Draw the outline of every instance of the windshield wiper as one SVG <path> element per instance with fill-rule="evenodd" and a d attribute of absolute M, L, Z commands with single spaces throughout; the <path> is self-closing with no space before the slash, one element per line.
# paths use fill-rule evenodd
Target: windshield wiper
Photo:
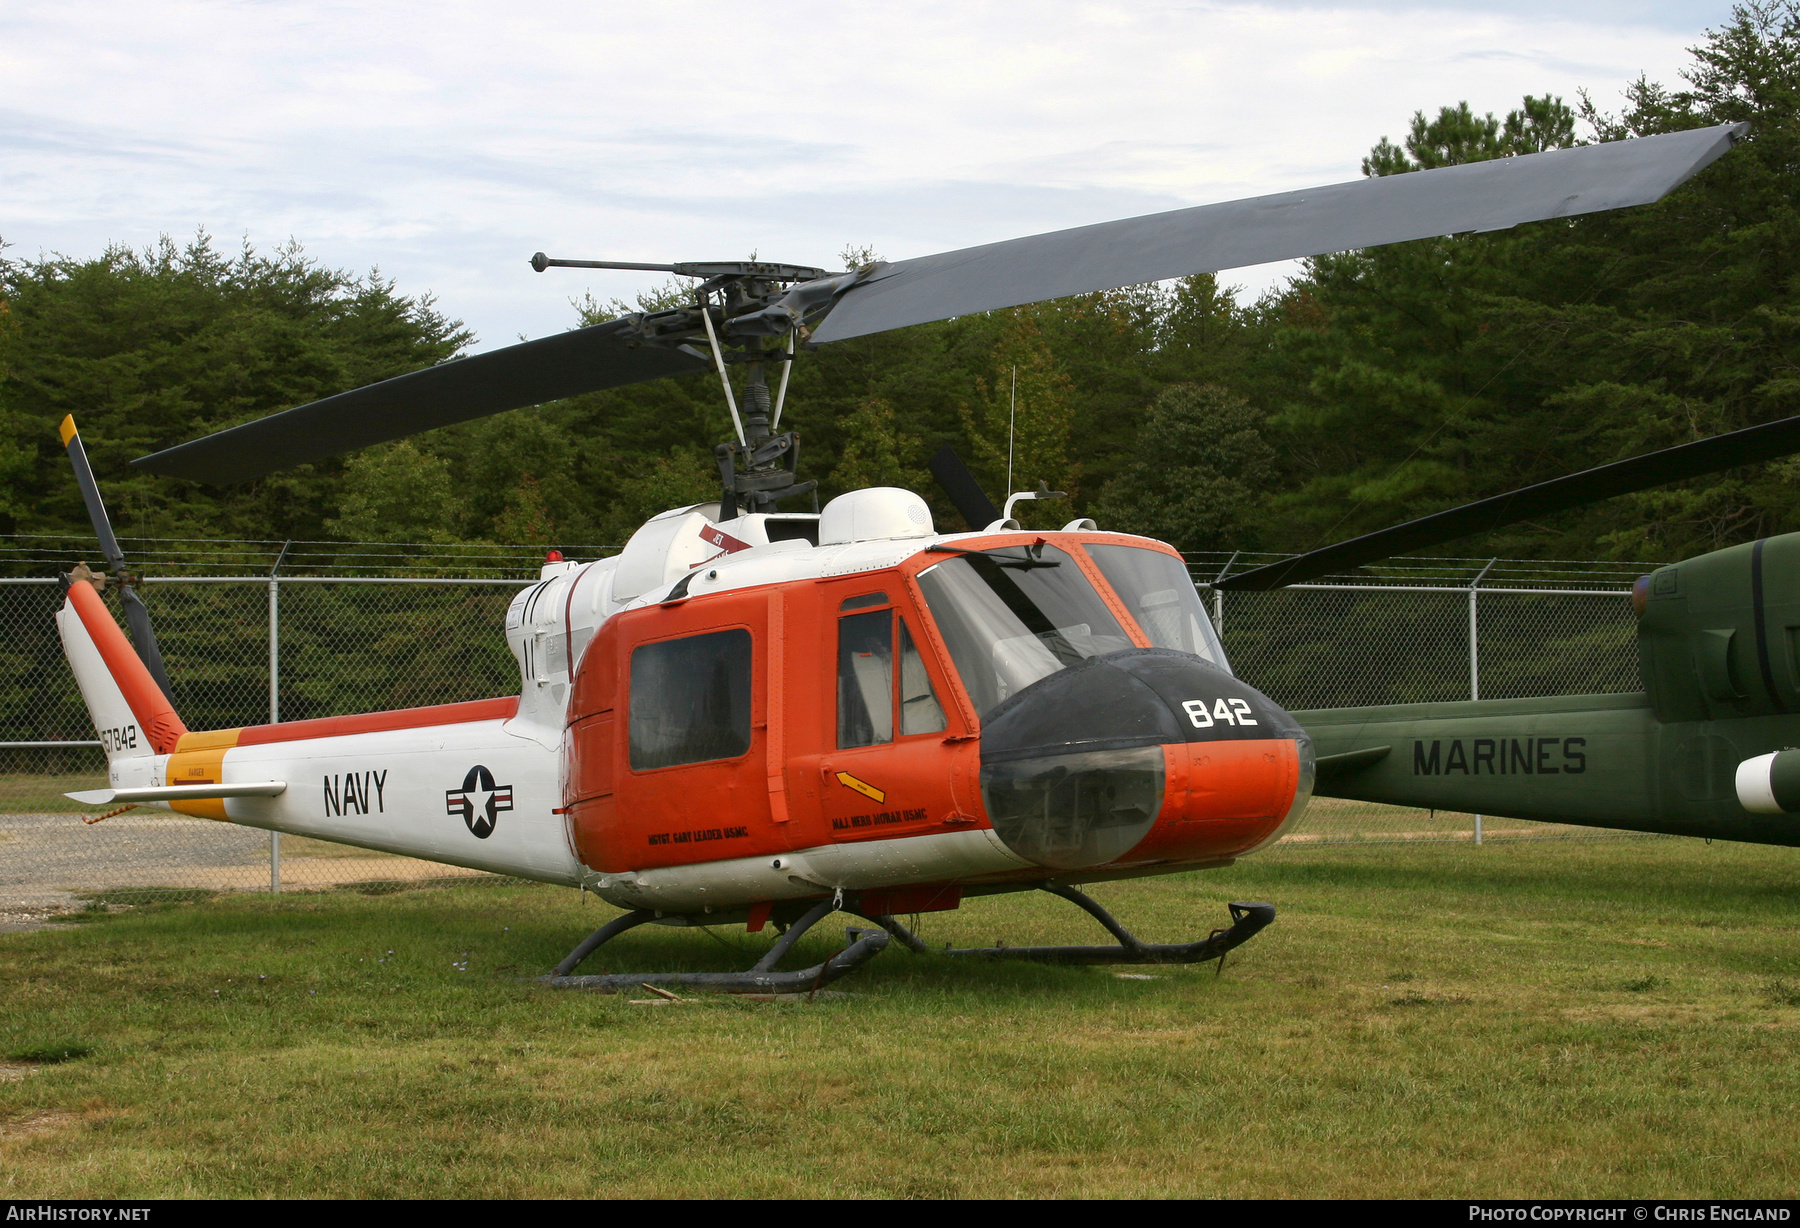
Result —
<path fill-rule="evenodd" d="M 1022 547 L 1028 557 L 1019 558 L 1007 555 L 1000 555 L 990 551 L 971 550 L 944 544 L 935 544 L 927 547 L 925 553 L 951 553 L 985 559 L 1002 568 L 1022 570 L 1057 567 L 1061 565 L 1061 560 L 1048 560 L 1031 555 L 1034 549 L 1040 552 L 1044 543 L 1040 542 L 1032 546 Z"/>

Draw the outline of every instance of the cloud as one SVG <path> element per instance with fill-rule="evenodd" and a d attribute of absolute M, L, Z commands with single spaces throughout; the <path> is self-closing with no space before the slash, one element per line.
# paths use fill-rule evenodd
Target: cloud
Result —
<path fill-rule="evenodd" d="M 1730 20 L 1733 0 L 1585 0 L 1580 9 L 1584 19 L 1592 24 L 1607 26 L 1636 26 L 1694 35 L 1707 28 L 1719 28 Z M 1501 12 L 1514 19 L 1565 18 L 1571 9 L 1565 0 L 1506 0 L 1504 4 L 1489 0 L 1352 0 L 1333 6 L 1320 5 L 1316 0 L 1259 0 L 1264 6 L 1278 11 L 1301 12 L 1328 6 L 1394 14 L 1413 13 L 1453 16 Z"/>
<path fill-rule="evenodd" d="M 306 0 L 250 5 L 188 0 L 152 5 L 15 1 L 0 12 L 0 234 L 20 252 L 98 253 L 109 240 L 139 245 L 198 227 L 271 245 L 295 236 L 323 263 L 361 270 L 377 264 L 407 292 L 433 291 L 489 345 L 568 326 L 573 296 L 627 297 L 660 275 L 528 271 L 530 253 L 652 261 L 762 256 L 833 267 L 846 243 L 870 244 L 892 259 L 1150 211 L 1351 179 L 1376 138 L 1401 135 L 1412 112 L 1458 101 L 1502 113 L 1526 93 L 1591 91 L 1603 104 L 1639 72 L 1672 81 L 1717 5 L 1409 3 L 1143 5 L 1115 0 L 1049 0 L 1036 6 L 932 0 L 901 7 L 800 0 L 778 9 L 702 1 L 677 7 L 472 3 L 366 5 Z M 1229 277 L 1258 287 L 1277 274 L 1265 269 Z"/>

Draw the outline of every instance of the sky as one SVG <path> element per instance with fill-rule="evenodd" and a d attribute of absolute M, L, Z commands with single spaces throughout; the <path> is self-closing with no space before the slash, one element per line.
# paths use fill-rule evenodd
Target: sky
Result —
<path fill-rule="evenodd" d="M 529 269 L 530 255 L 649 262 L 759 258 L 835 268 L 851 245 L 896 259 L 1132 215 L 1353 179 L 1375 140 L 1403 135 L 1412 112 L 1461 101 L 1502 114 L 1527 94 L 1590 92 L 1605 109 L 1639 73 L 1674 85 L 1692 47 L 1731 15 L 1723 0 L 1218 2 L 1170 3 L 794 0 L 774 8 L 741 3 L 338 3 L 321 0 L 9 1 L 0 11 L 0 235 L 10 257 L 96 256 L 111 242 L 140 246 L 206 229 L 226 248 L 297 241 L 322 265 L 384 274 L 475 330 L 475 351 L 571 327 L 574 298 L 629 298 L 663 280 L 658 274 Z M 1249 296 L 1284 279 L 1291 264 L 1225 274 Z"/>

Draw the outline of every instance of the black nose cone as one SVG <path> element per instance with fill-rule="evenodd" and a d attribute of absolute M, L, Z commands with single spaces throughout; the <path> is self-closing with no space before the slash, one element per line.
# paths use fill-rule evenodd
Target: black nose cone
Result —
<path fill-rule="evenodd" d="M 1093 658 L 1049 676 L 1005 700 L 984 722 L 981 738 L 983 764 L 1048 754 L 1234 739 L 1265 739 L 1304 736 L 1290 715 L 1255 689 L 1199 657 L 1166 649 L 1133 649 Z"/>
<path fill-rule="evenodd" d="M 1146 837 L 1162 808 L 1166 784 L 1163 746 L 1191 742 L 1304 738 L 1293 718 L 1254 689 L 1197 656 L 1161 649 L 1133 649 L 1091 659 L 1043 679 L 1003 702 L 985 721 L 981 737 L 982 793 L 995 833 L 1017 853 L 1048 867 L 1075 868 L 1103 865 L 1124 855 Z"/>

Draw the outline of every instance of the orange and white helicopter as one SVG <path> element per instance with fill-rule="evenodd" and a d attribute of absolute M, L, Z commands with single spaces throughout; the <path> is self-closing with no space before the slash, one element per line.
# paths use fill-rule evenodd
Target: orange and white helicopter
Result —
<path fill-rule="evenodd" d="M 133 589 L 72 419 L 61 430 L 110 569 L 119 577 L 133 648 L 93 586 L 70 578 L 58 622 L 64 649 L 109 757 L 110 788 L 69 795 L 89 804 L 162 804 L 188 814 L 585 889 L 627 911 L 579 945 L 549 979 L 556 985 L 617 989 L 647 982 L 764 991 L 820 986 L 897 940 L 924 949 L 894 915 L 953 909 L 968 897 L 1042 887 L 1087 909 L 1119 940 L 1109 946 L 969 949 L 958 954 L 1100 963 L 1219 959 L 1274 918 L 1269 904 L 1232 904 L 1233 924 L 1192 944 L 1142 944 L 1074 885 L 1224 865 L 1271 842 L 1308 804 L 1315 765 L 1307 734 L 1281 707 L 1233 675 L 1179 554 L 1170 545 L 1073 521 L 1057 532 L 1024 532 L 1010 515 L 1022 492 L 996 510 L 948 448 L 932 464 L 969 528 L 942 533 L 919 495 L 892 487 L 850 491 L 813 513 L 780 512 L 777 502 L 814 489 L 797 478 L 798 434 L 778 431 L 796 339 L 816 345 L 933 319 L 1308 254 L 1516 224 L 1654 201 L 1727 150 L 1744 128 L 1728 126 L 1464 165 L 1137 218 L 841 273 L 754 261 L 660 266 L 534 259 L 534 267 L 656 268 L 698 279 L 692 303 L 464 358 L 299 407 L 140 459 L 151 471 L 223 484 L 455 421 L 660 376 L 714 370 L 737 432 L 719 449 L 721 500 L 654 516 L 616 557 L 588 563 L 553 558 L 510 606 L 504 631 L 521 673 L 520 693 L 478 702 L 224 730 L 188 731 L 175 710 L 146 610 Z M 749 972 L 571 976 L 601 942 L 650 922 L 783 927 L 782 937 Z M 821 966 L 783 973 L 776 965 L 806 929 L 839 909 L 874 921 Z"/>

